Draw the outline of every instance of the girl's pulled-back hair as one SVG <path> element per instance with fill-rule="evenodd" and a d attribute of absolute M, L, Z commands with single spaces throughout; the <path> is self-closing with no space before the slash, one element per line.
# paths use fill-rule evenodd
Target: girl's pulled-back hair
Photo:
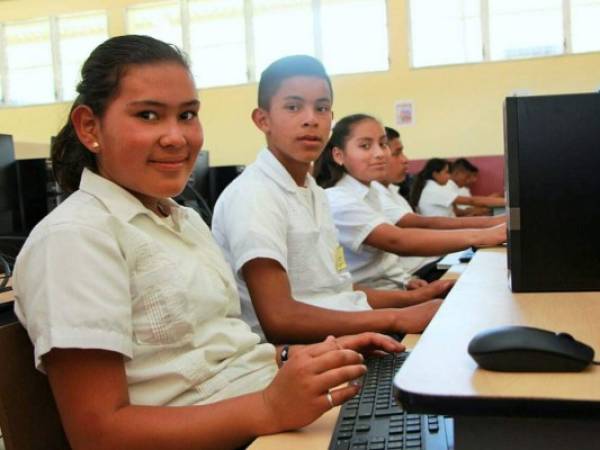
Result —
<path fill-rule="evenodd" d="M 83 169 L 88 168 L 97 172 L 96 156 L 80 142 L 71 121 L 70 116 L 74 109 L 82 104 L 88 106 L 97 117 L 102 117 L 109 103 L 118 93 L 120 80 L 130 66 L 164 62 L 171 62 L 179 64 L 189 70 L 189 65 L 183 53 L 176 47 L 148 36 L 134 35 L 112 37 L 94 49 L 83 65 L 81 72 L 81 80 L 76 89 L 78 94 L 69 113 L 69 119 L 53 141 L 51 147 L 51 156 L 54 174 L 61 187 L 68 194 L 78 189 Z"/>
<path fill-rule="evenodd" d="M 315 161 L 313 173 L 317 183 L 323 188 L 333 187 L 342 178 L 346 172 L 344 166 L 337 164 L 333 158 L 333 149 L 337 147 L 343 150 L 355 124 L 367 120 L 372 120 L 378 122 L 374 117 L 366 114 L 353 114 L 345 117 L 338 121 L 334 127 L 330 138 L 319 158 Z"/>
<path fill-rule="evenodd" d="M 424 167 L 415 177 L 414 181 L 412 183 L 409 198 L 409 202 L 412 208 L 416 210 L 423 190 L 427 181 L 433 178 L 433 173 L 442 171 L 449 164 L 447 160 L 439 158 L 433 158 L 428 160 Z"/>

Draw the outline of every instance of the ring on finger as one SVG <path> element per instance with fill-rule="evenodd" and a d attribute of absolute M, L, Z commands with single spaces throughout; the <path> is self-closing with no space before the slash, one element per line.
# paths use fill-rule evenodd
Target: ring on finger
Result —
<path fill-rule="evenodd" d="M 335 405 L 334 404 L 330 389 L 327 391 L 326 397 L 331 408 L 334 408 Z"/>

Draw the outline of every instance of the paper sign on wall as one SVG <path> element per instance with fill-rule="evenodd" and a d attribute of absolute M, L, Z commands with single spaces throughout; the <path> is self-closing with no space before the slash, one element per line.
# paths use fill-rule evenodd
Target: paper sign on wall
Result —
<path fill-rule="evenodd" d="M 395 104 L 395 122 L 397 126 L 411 126 L 415 124 L 414 106 L 413 101 L 397 101 Z"/>

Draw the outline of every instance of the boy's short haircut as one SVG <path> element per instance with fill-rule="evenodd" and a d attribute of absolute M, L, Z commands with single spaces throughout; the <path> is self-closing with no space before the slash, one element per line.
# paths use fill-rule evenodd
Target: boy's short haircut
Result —
<path fill-rule="evenodd" d="M 452 163 L 451 164 L 450 168 L 450 172 L 453 172 L 457 170 L 461 170 L 472 173 L 478 173 L 479 169 L 473 164 L 465 158 L 458 158 Z"/>
<path fill-rule="evenodd" d="M 258 106 L 265 110 L 269 109 L 271 100 L 283 82 L 287 79 L 298 76 L 309 76 L 319 78 L 326 81 L 333 100 L 333 91 L 330 79 L 324 67 L 320 61 L 312 56 L 304 55 L 293 55 L 281 58 L 273 62 L 262 72 L 258 88 Z"/>
<path fill-rule="evenodd" d="M 385 129 L 387 139 L 390 141 L 394 139 L 400 139 L 400 133 L 396 130 L 390 127 L 386 126 Z"/>

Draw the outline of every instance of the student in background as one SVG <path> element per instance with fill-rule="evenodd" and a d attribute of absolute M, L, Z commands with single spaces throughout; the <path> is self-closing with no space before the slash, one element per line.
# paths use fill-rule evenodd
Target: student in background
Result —
<path fill-rule="evenodd" d="M 455 191 L 459 196 L 466 197 L 472 197 L 470 186 L 477 180 L 479 169 L 465 158 L 458 158 L 450 164 L 450 179 L 447 185 L 449 189 Z M 458 204 L 454 209 L 456 216 L 485 216 L 491 214 L 491 209 L 486 207 L 472 206 Z"/>
<path fill-rule="evenodd" d="M 267 147 L 260 152 L 256 161 L 225 189 L 215 207 L 212 231 L 235 272 L 242 301 L 243 316 L 256 332 L 263 332 L 270 342 L 304 342 L 318 340 L 330 334 L 337 335 L 367 330 L 394 333 L 421 332 L 438 308 L 439 301 L 428 301 L 443 296 L 450 287 L 449 283 L 439 283 L 410 291 L 381 291 L 360 287 L 353 288 L 338 241 L 325 196 L 309 173 L 310 165 L 320 154 L 330 133 L 333 95 L 329 78 L 320 62 L 309 56 L 297 55 L 276 60 L 262 74 L 258 89 L 258 106 L 252 113 L 253 122 L 265 135 Z"/>
<path fill-rule="evenodd" d="M 400 227 L 411 228 L 448 229 L 481 228 L 491 227 L 505 222 L 505 218 L 501 216 L 493 217 L 474 217 L 456 218 L 423 216 L 415 213 L 406 199 L 398 193 L 397 184 L 402 183 L 406 176 L 408 167 L 408 159 L 404 151 L 404 146 L 400 138 L 400 134 L 393 128 L 385 127 L 385 131 L 390 152 L 387 169 L 372 185 L 376 191 L 383 213 L 389 221 Z M 436 268 L 437 257 L 428 257 L 410 256 L 400 258 L 401 263 L 408 272 L 428 281 L 439 278 L 445 272 Z"/>
<path fill-rule="evenodd" d="M 35 227 L 18 257 L 15 272 L 16 314 L 26 327 L 35 349 L 35 366 L 47 374 L 69 442 L 74 449 L 237 449 L 257 436 L 305 426 L 327 410 L 355 395 L 357 386 L 334 387 L 363 375 L 366 369 L 357 350 L 376 348 L 397 352 L 403 347 L 389 337 L 372 333 L 340 338 L 329 337 L 319 345 L 288 347 L 282 354 L 269 344 L 259 344 L 259 339 L 239 317 L 240 307 L 233 277 L 206 225 L 192 209 L 179 206 L 169 198 L 182 192 L 203 142 L 196 89 L 187 62 L 176 48 L 146 36 L 129 35 L 112 38 L 95 49 L 82 67 L 82 80 L 68 122 L 58 134 L 51 151 L 54 168 L 61 187 L 72 194 Z"/>
<path fill-rule="evenodd" d="M 448 188 L 447 184 L 450 179 L 449 164 L 447 160 L 438 158 L 433 158 L 426 162 L 424 167 L 416 176 L 411 188 L 410 199 L 411 206 L 419 213 L 426 216 L 437 216 L 456 217 L 455 211 L 455 207 L 459 205 L 465 205 L 492 208 L 505 206 L 505 202 L 504 198 L 476 196 L 467 197 L 459 195 L 456 191 Z"/>
<path fill-rule="evenodd" d="M 401 264 L 397 255 L 406 256 L 437 256 L 475 246 L 500 244 L 506 240 L 506 224 L 479 230 L 435 230 L 408 228 L 400 228 L 386 217 L 373 182 L 382 177 L 387 171 L 390 150 L 384 128 L 378 120 L 366 114 L 356 114 L 344 118 L 336 123 L 327 146 L 315 164 L 315 176 L 319 184 L 325 188 L 349 269 L 355 283 L 374 285 L 394 282 L 397 267 Z"/>

